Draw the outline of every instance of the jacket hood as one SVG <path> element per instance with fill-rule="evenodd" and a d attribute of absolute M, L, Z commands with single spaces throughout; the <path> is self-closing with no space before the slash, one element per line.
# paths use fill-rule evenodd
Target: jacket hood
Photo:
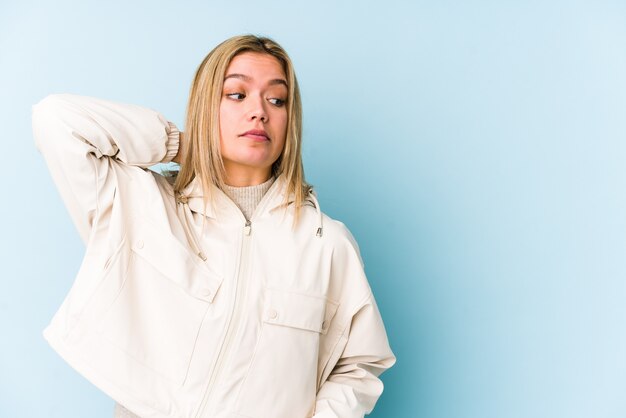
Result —
<path fill-rule="evenodd" d="M 205 262 L 206 258 L 199 246 L 199 241 L 191 225 L 191 212 L 195 212 L 211 218 L 216 218 L 218 211 L 228 217 L 233 216 L 244 216 L 240 212 L 236 213 L 232 210 L 233 202 L 223 191 L 214 185 L 210 185 L 214 198 L 214 202 L 208 201 L 205 208 L 203 200 L 204 193 L 199 177 L 195 177 L 176 197 L 177 209 L 188 240 L 194 251 Z M 284 198 L 287 191 L 287 182 L 284 174 L 280 174 L 275 180 L 263 197 L 256 208 L 254 217 L 262 217 L 285 205 Z M 314 207 L 317 213 L 318 222 L 314 232 L 317 237 L 321 237 L 323 232 L 322 213 L 315 191 L 311 185 L 302 205 L 310 205 Z M 294 194 L 290 193 L 286 204 L 289 205 L 295 202 Z M 250 225 L 250 220 L 246 219 L 246 226 Z"/>

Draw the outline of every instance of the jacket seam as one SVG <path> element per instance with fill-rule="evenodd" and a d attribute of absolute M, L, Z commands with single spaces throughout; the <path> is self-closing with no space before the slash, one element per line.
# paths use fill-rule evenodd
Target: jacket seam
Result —
<path fill-rule="evenodd" d="M 327 359 L 323 368 L 320 378 L 324 376 L 325 372 L 328 367 L 331 360 L 336 351 L 340 341 L 344 336 L 348 327 L 349 321 L 348 324 L 344 325 L 336 340 L 332 346 Z M 318 393 L 319 391 L 332 372 L 331 369 L 326 378 L 325 381 L 320 381 L 317 388 Z"/>
<path fill-rule="evenodd" d="M 362 298 L 360 303 L 357 304 L 358 309 L 354 310 L 354 312 L 350 311 L 351 313 L 349 318 L 346 322 L 342 327 L 341 331 L 331 349 L 328 357 L 322 370 L 322 377 L 329 365 L 330 361 L 335 353 L 339 344 L 339 343 L 346 334 L 352 322 L 353 317 L 358 311 L 372 295 L 371 288 L 367 293 L 364 298 Z M 318 392 L 320 388 L 321 388 L 325 381 L 318 384 Z M 326 379 L 332 374 L 332 369 L 331 369 Z M 341 357 L 339 355 L 338 361 Z"/>
<path fill-rule="evenodd" d="M 353 310 L 351 314 L 350 319 L 348 323 L 351 323 L 354 316 L 359 310 L 365 306 L 366 302 L 371 298 L 373 294 L 371 288 L 368 290 L 366 294 L 356 306 L 356 309 Z"/>

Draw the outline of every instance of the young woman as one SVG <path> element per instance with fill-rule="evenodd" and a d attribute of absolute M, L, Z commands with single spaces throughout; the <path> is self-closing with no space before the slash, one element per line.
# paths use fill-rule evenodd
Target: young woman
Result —
<path fill-rule="evenodd" d="M 395 363 L 377 305 L 365 275 L 359 249 L 347 227 L 322 213 L 314 191 L 305 181 L 301 158 L 301 101 L 293 66 L 286 52 L 271 39 L 249 35 L 230 38 L 211 51 L 197 69 L 190 93 L 184 134 L 156 110 L 73 94 L 51 94 L 33 106 L 33 131 L 37 149 L 43 154 L 53 179 L 86 246 L 85 258 L 69 293 L 43 333 L 53 348 L 75 369 L 116 401 L 116 416 L 196 418 L 299 418 L 362 417 L 371 411 L 384 388 L 379 375 Z M 181 171 L 166 176 L 147 169 L 155 163 L 179 162 Z"/>

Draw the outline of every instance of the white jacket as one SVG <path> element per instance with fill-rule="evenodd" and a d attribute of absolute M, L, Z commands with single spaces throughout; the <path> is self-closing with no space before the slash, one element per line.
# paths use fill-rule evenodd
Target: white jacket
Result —
<path fill-rule="evenodd" d="M 229 197 L 215 187 L 216 204 L 203 211 L 200 182 L 194 179 L 181 196 L 173 196 L 172 180 L 147 168 L 161 162 L 169 162 L 178 152 L 179 130 L 159 113 L 148 108 L 71 94 L 52 94 L 33 106 L 32 121 L 36 148 L 43 154 L 53 179 L 86 246 L 86 254 L 70 291 L 43 333 L 50 345 L 78 372 L 119 403 L 142 418 L 301 418 L 362 417 L 372 410 L 384 387 L 379 375 L 395 363 L 377 305 L 365 275 L 358 247 L 346 226 L 322 213 L 314 193 L 309 194 L 298 228 L 292 229 L 293 204 L 280 207 L 286 189 L 284 176 L 278 176 L 248 221 Z"/>

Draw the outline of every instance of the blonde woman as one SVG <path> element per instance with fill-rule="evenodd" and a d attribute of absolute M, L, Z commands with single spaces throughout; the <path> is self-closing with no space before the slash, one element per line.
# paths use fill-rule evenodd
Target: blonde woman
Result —
<path fill-rule="evenodd" d="M 71 366 L 116 401 L 115 417 L 168 418 L 299 418 L 362 417 L 371 411 L 384 388 L 379 375 L 395 363 L 381 316 L 364 272 L 357 244 L 345 225 L 324 215 L 312 187 L 305 182 L 301 156 L 302 115 L 299 91 L 292 63 L 283 48 L 271 39 L 249 35 L 232 37 L 214 48 L 199 65 L 190 91 L 184 133 L 160 113 L 152 109 L 74 94 L 51 94 L 33 106 L 33 132 L 37 148 L 43 155 L 54 181 L 87 249 L 71 290 L 43 333 L 48 342 Z M 177 173 L 156 173 L 147 167 L 173 161 L 181 166 Z"/>

